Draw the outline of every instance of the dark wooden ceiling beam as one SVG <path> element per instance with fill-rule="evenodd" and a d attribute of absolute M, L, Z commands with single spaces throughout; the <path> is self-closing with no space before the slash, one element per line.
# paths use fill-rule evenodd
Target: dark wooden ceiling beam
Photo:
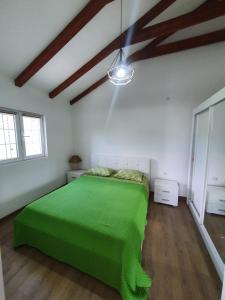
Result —
<path fill-rule="evenodd" d="M 225 0 L 208 0 L 202 5 L 191 13 L 186 14 L 169 20 L 161 23 L 150 26 L 139 31 L 135 34 L 131 43 L 136 43 L 141 42 L 160 36 L 164 34 L 168 34 L 172 31 L 176 31 L 202 23 L 224 15 L 225 15 Z"/>
<path fill-rule="evenodd" d="M 21 87 L 33 76 L 50 60 L 78 33 L 104 6 L 114 0 L 100 0 L 96 1 L 94 0 L 90 0 L 87 4 L 82 10 L 64 29 L 37 57 L 32 61 L 22 73 L 18 75 L 18 76 L 15 80 L 15 86 Z"/>
<path fill-rule="evenodd" d="M 131 60 L 136 61 L 157 57 L 164 55 L 182 51 L 199 47 L 225 41 L 225 29 L 221 30 L 220 30 L 213 32 L 190 38 L 185 39 L 180 41 L 173 42 L 168 44 L 161 45 L 154 48 L 152 48 L 148 46 L 145 47 L 141 50 L 135 56 L 131 57 Z"/>
<path fill-rule="evenodd" d="M 119 48 L 122 41 L 124 46 L 127 42 L 127 37 L 132 35 L 140 29 L 142 28 L 150 22 L 168 8 L 168 7 L 177 0 L 162 0 L 159 2 L 145 14 L 137 21 L 132 25 L 121 35 L 116 38 L 89 61 L 59 85 L 53 90 L 49 94 L 50 99 L 55 97 L 72 84 L 85 74 L 101 61 L 109 55 L 115 50 Z"/>
<path fill-rule="evenodd" d="M 162 45 L 156 46 L 158 44 L 168 37 L 170 35 L 167 35 L 157 38 L 140 50 L 137 51 L 128 58 L 129 63 L 142 60 L 156 57 L 177 52 L 208 45 L 220 42 L 225 41 L 225 29 L 219 30 L 214 32 L 205 34 L 175 42 Z M 70 101 L 71 106 L 72 105 L 101 85 L 108 80 L 107 74 L 92 85 L 87 89 Z"/>
<path fill-rule="evenodd" d="M 85 96 L 89 94 L 100 86 L 105 82 L 108 81 L 108 75 L 106 75 L 104 76 L 93 84 L 88 88 L 77 96 L 70 101 L 71 106 L 72 105 L 77 102 L 81 99 L 85 97 Z"/>

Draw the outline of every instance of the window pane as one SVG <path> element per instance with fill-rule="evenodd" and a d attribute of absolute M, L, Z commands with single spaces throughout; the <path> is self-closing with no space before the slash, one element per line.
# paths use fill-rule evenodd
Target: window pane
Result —
<path fill-rule="evenodd" d="M 0 129 L 4 128 L 3 127 L 3 121 L 2 114 L 0 114 Z"/>
<path fill-rule="evenodd" d="M 34 118 L 33 118 L 32 122 L 32 126 L 31 124 L 33 130 L 41 131 L 40 130 L 40 119 Z"/>
<path fill-rule="evenodd" d="M 16 137 L 16 130 L 15 115 L 13 114 L 8 113 L 0 112 L 0 160 L 8 160 L 18 158 L 18 151 Z"/>
<path fill-rule="evenodd" d="M 6 154 L 6 150 L 5 146 L 1 145 L 0 146 L 0 160 L 6 160 L 7 158 Z"/>
<path fill-rule="evenodd" d="M 14 115 L 10 114 L 5 114 L 7 113 L 3 114 L 3 127 L 7 129 L 14 129 Z"/>
<path fill-rule="evenodd" d="M 11 154 L 11 158 L 17 158 L 17 149 L 16 144 L 11 144 L 10 149 Z"/>
<path fill-rule="evenodd" d="M 9 138 L 10 144 L 15 144 L 16 143 L 16 139 L 15 132 L 14 130 L 9 130 Z"/>
<path fill-rule="evenodd" d="M 9 132 L 6 128 L 4 131 L 4 133 L 5 143 L 8 144 L 9 144 L 10 141 L 9 136 Z"/>
<path fill-rule="evenodd" d="M 36 155 L 40 155 L 43 154 L 42 144 L 41 131 L 41 118 L 36 117 L 24 116 L 23 117 L 24 137 L 26 155 L 27 157 Z"/>
<path fill-rule="evenodd" d="M 11 156 L 10 145 L 8 144 L 6 144 L 5 148 L 6 146 L 6 152 L 7 158 L 11 158 Z"/>
<path fill-rule="evenodd" d="M 0 145 L 3 145 L 5 142 L 4 133 L 3 129 L 0 129 Z"/>

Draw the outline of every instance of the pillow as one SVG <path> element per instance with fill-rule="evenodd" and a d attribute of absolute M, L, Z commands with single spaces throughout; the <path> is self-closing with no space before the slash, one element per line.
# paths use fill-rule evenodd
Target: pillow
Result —
<path fill-rule="evenodd" d="M 84 173 L 87 175 L 99 176 L 108 177 L 112 175 L 115 171 L 113 169 L 101 167 L 97 167 L 99 168 L 93 168 L 89 169 Z"/>
<path fill-rule="evenodd" d="M 130 180 L 138 182 L 142 182 L 143 178 L 143 173 L 139 171 L 136 170 L 122 169 L 120 170 L 113 175 L 113 177 L 121 179 Z"/>

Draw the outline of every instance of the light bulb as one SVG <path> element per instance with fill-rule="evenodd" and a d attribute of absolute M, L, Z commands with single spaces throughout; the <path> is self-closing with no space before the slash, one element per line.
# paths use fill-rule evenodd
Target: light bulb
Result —
<path fill-rule="evenodd" d="M 133 68 L 129 65 L 119 63 L 108 70 L 108 75 L 110 82 L 111 82 L 115 85 L 125 85 L 129 83 L 132 79 L 134 74 L 134 72 Z"/>
<path fill-rule="evenodd" d="M 123 67 L 119 67 L 116 74 L 118 77 L 119 78 L 123 78 L 125 76 L 126 72 L 124 68 Z"/>

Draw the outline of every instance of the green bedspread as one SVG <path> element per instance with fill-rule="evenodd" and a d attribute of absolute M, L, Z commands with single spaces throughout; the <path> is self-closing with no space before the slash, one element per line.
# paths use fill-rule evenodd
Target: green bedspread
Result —
<path fill-rule="evenodd" d="M 148 201 L 148 193 L 144 184 L 140 184 L 118 180 L 112 180 L 101 177 L 83 176 L 63 187 L 35 201 L 24 209 L 16 218 L 14 224 L 14 246 L 29 245 L 37 248 L 48 255 L 73 266 L 97 278 L 118 290 L 124 300 L 147 299 L 147 291 L 151 284 L 150 279 L 143 270 L 141 264 L 141 245 L 144 238 Z"/>

